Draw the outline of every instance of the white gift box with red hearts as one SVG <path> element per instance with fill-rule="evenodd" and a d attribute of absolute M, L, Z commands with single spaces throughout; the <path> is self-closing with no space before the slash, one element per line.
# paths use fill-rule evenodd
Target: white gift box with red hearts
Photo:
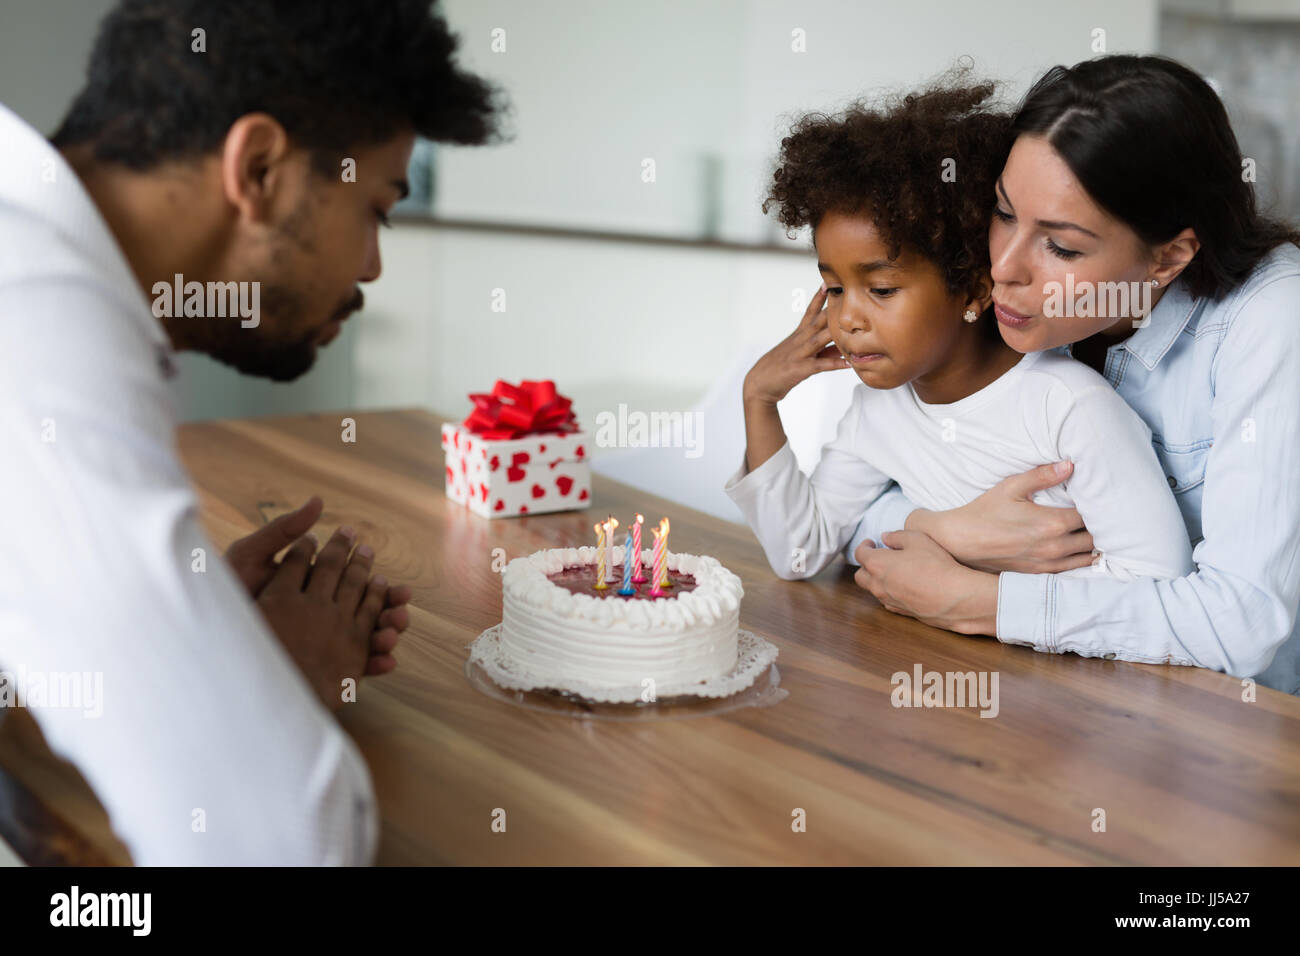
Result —
<path fill-rule="evenodd" d="M 486 440 L 459 424 L 442 424 L 441 441 L 445 454 L 446 495 L 453 501 L 464 504 L 477 514 L 490 518 L 508 517 L 585 508 L 590 506 L 591 475 L 587 452 L 590 442 L 585 432 L 532 435 L 510 440 Z"/>

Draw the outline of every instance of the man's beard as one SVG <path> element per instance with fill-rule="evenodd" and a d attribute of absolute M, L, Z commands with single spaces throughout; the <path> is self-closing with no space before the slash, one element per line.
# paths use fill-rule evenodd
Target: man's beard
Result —
<path fill-rule="evenodd" d="M 295 325 L 304 308 L 303 298 L 286 287 L 263 282 L 261 289 L 261 316 L 257 328 L 243 328 L 237 320 L 216 320 L 200 349 L 213 358 L 243 373 L 282 382 L 292 381 L 307 372 L 315 363 L 321 326 L 314 327 L 298 339 L 288 340 L 269 338 L 267 333 L 278 327 Z M 355 294 L 331 316 L 330 321 L 340 320 L 361 307 L 363 299 L 359 289 Z"/>
<path fill-rule="evenodd" d="M 287 341 L 276 337 L 279 329 L 300 328 L 308 307 L 303 296 L 291 286 L 278 281 L 261 280 L 258 325 L 244 329 L 237 320 L 217 320 L 203 330 L 203 339 L 197 347 L 215 359 L 244 373 L 282 382 L 294 380 L 309 370 L 315 362 L 319 336 L 329 323 L 313 327 L 296 339 Z M 313 256 L 316 251 L 313 235 L 315 231 L 311 201 L 305 197 L 279 226 L 269 256 L 269 262 L 287 263 L 296 256 Z M 363 306 L 364 298 L 359 288 L 355 288 L 352 295 L 330 316 L 330 321 L 341 320 Z"/>
<path fill-rule="evenodd" d="M 316 347 L 313 336 L 301 342 L 280 344 L 273 347 L 233 349 L 211 354 L 216 359 L 245 374 L 269 379 L 279 382 L 288 382 L 296 379 L 308 371 L 314 365 L 316 358 Z"/>

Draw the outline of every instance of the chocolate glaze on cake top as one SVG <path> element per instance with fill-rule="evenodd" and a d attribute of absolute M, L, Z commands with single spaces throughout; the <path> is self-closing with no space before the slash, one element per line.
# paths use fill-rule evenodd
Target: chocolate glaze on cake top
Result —
<path fill-rule="evenodd" d="M 631 585 L 638 592 L 632 596 L 619 595 L 618 591 L 622 587 L 623 575 L 621 565 L 614 567 L 613 581 L 607 581 L 607 588 L 600 590 L 595 588 L 595 564 L 572 567 L 547 575 L 551 582 L 572 592 L 600 598 L 624 600 L 653 600 L 673 597 L 694 590 L 697 585 L 693 575 L 680 573 L 669 568 L 667 572 L 671 587 L 667 588 L 661 598 L 655 598 L 649 593 L 652 587 L 651 580 Z M 647 567 L 641 572 L 648 580 L 651 576 L 651 568 Z"/>

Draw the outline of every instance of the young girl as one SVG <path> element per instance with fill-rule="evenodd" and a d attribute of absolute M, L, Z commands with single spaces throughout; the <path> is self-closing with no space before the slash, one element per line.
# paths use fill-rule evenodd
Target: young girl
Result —
<path fill-rule="evenodd" d="M 838 117 L 810 114 L 782 142 L 780 161 L 764 211 L 774 204 L 788 229 L 810 224 L 823 282 L 795 332 L 753 365 L 743 389 L 747 444 L 744 463 L 724 487 L 755 531 L 777 576 L 791 580 L 816 575 L 845 547 L 864 510 L 893 480 L 916 507 L 943 510 L 963 505 L 1002 480 L 1045 462 L 1073 461 L 1070 480 L 1035 495 L 1036 502 L 1075 509 L 1099 553 L 1093 564 L 1067 574 L 1174 579 L 1192 570 L 1188 534 L 1143 422 L 1096 371 L 1056 351 L 1021 354 L 1003 343 L 992 312 L 987 237 L 997 180 L 1011 145 L 1010 117 L 989 107 L 991 83 L 967 88 L 940 86 L 870 109 L 859 104 Z M 862 382 L 810 479 L 800 472 L 783 430 L 776 403 L 811 374 L 851 366 Z"/>

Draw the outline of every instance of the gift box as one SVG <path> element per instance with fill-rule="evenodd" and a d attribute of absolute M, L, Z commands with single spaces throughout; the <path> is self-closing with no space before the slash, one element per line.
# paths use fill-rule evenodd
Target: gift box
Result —
<path fill-rule="evenodd" d="M 578 429 L 569 399 L 555 391 L 554 382 L 523 382 L 515 387 L 499 380 L 491 393 L 471 393 L 476 408 L 462 424 L 443 424 L 441 440 L 446 466 L 446 495 L 486 518 L 510 517 L 590 507 L 591 474 L 587 453 L 589 437 Z"/>

